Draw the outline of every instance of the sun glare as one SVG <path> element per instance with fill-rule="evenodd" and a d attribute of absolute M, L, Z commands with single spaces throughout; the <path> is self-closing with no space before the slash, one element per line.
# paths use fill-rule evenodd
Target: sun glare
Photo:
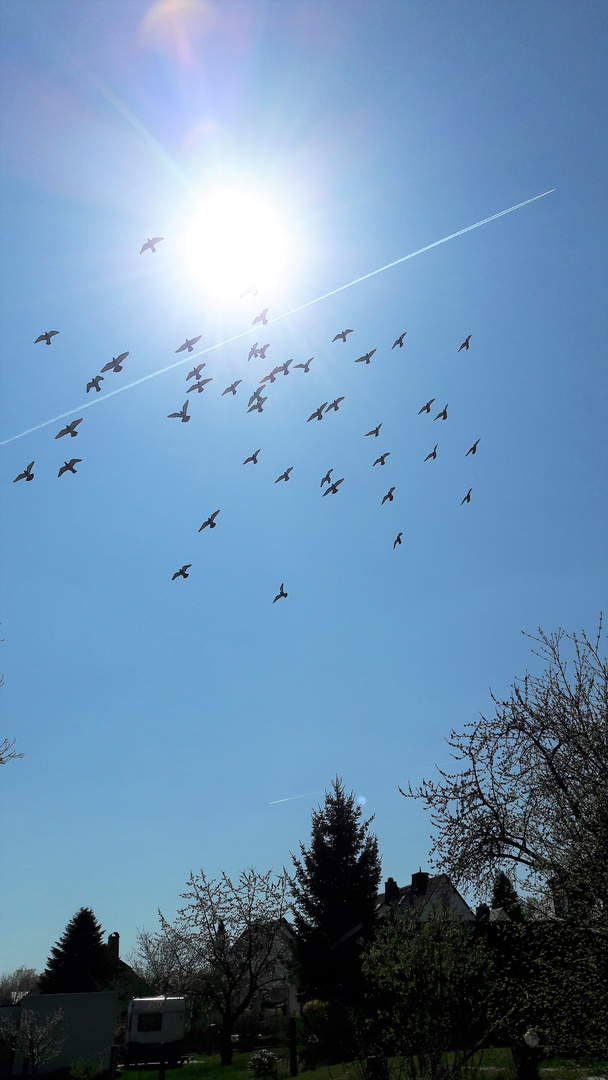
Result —
<path fill-rule="evenodd" d="M 283 270 L 286 251 L 285 231 L 275 213 L 256 197 L 242 192 L 224 191 L 206 199 L 195 214 L 185 240 L 186 254 L 193 274 L 203 287 L 217 297 L 226 300 L 237 297 L 252 287 L 267 289 L 276 286 Z"/>

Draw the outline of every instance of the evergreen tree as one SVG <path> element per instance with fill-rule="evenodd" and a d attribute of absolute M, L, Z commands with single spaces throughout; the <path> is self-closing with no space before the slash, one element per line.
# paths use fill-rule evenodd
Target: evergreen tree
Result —
<path fill-rule="evenodd" d="M 360 957 L 361 939 L 369 940 L 374 924 L 376 899 L 381 873 L 377 839 L 369 830 L 373 818 L 364 821 L 354 793 L 347 794 L 342 779 L 336 775 L 330 791 L 325 793 L 325 805 L 313 812 L 310 848 L 300 843 L 300 860 L 292 854 L 295 871 L 292 887 L 300 985 L 303 996 L 347 1005 L 357 1000 L 360 991 L 361 973 Z"/>
<path fill-rule="evenodd" d="M 503 871 L 499 871 L 496 876 L 494 883 L 492 897 L 490 906 L 492 909 L 503 908 L 506 913 L 513 923 L 521 923 L 525 920 L 521 904 L 516 891 L 510 879 Z"/>
<path fill-rule="evenodd" d="M 92 910 L 88 908 L 81 908 L 69 922 L 61 938 L 52 949 L 46 968 L 40 979 L 40 993 L 72 993 L 98 991 L 106 988 L 112 979 L 111 963 L 107 947 L 103 940 L 103 931 Z"/>

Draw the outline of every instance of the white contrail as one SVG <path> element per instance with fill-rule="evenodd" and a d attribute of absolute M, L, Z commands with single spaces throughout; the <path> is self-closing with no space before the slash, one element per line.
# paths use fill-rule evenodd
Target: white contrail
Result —
<path fill-rule="evenodd" d="M 294 796 L 281 799 L 275 800 L 270 801 L 268 805 L 273 805 L 284 802 L 311 796 L 323 793 L 322 791 L 313 791 L 315 792 L 306 793 L 302 795 Z"/>
<path fill-rule="evenodd" d="M 554 188 L 514 205 L 442 238 L 315 298 L 267 321 L 268 326 L 287 318 L 372 277 L 403 263 L 421 254 L 523 207 L 555 191 Z M 158 370 L 93 399 L 80 406 L 71 409 L 51 419 L 31 427 L 15 435 L 0 441 L 0 447 L 83 410 L 175 368 L 250 335 L 251 326 L 245 330 L 223 341 L 199 350 Z"/>

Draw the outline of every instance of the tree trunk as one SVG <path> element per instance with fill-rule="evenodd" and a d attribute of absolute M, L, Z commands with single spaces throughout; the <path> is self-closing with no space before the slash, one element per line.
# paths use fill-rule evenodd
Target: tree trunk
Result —
<path fill-rule="evenodd" d="M 232 1023 L 231 1018 L 223 1020 L 220 1033 L 220 1049 L 221 1065 L 226 1066 L 231 1065 L 233 1053 L 232 1037 Z"/>

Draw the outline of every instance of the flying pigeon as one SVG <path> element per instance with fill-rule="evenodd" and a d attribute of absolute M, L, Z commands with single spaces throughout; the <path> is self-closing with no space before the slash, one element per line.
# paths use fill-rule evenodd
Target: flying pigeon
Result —
<path fill-rule="evenodd" d="M 254 392 L 251 396 L 247 405 L 251 406 L 255 400 L 256 401 L 259 402 L 261 393 L 264 387 L 261 384 Z"/>
<path fill-rule="evenodd" d="M 260 454 L 260 449 L 258 449 L 243 462 L 244 465 L 250 462 L 252 462 L 254 465 L 257 464 L 257 459 L 259 452 Z"/>
<path fill-rule="evenodd" d="M 372 350 L 355 360 L 355 362 L 364 362 L 369 365 L 371 358 L 377 350 L 374 348 Z"/>
<path fill-rule="evenodd" d="M 383 505 L 385 501 L 389 500 L 390 501 L 392 502 L 394 498 L 393 493 L 395 489 L 393 485 L 389 490 L 385 496 L 383 497 L 381 505 Z"/>
<path fill-rule="evenodd" d="M 257 410 L 260 414 L 263 410 L 263 405 L 266 401 L 268 397 L 264 397 L 257 399 L 256 403 L 246 410 L 250 413 Z"/>
<path fill-rule="evenodd" d="M 327 404 L 325 401 L 318 409 L 312 413 L 307 422 L 309 422 L 314 419 L 321 420 L 323 417 L 323 410 Z"/>
<path fill-rule="evenodd" d="M 218 509 L 207 519 L 202 524 L 198 531 L 202 531 L 204 528 L 208 526 L 212 529 L 216 527 L 216 523 L 215 519 L 221 510 Z"/>
<path fill-rule="evenodd" d="M 51 345 L 51 337 L 55 336 L 60 332 L 56 331 L 48 331 L 50 332 L 45 332 L 38 337 L 35 341 L 35 343 L 38 343 L 44 340 L 47 345 Z"/>
<path fill-rule="evenodd" d="M 393 546 L 394 550 L 399 543 L 400 546 L 402 542 L 401 538 L 402 536 L 402 532 L 399 532 L 395 540 Z"/>
<path fill-rule="evenodd" d="M 258 349 L 258 344 L 259 343 L 255 342 L 250 349 L 248 357 L 249 362 L 252 358 L 256 358 L 260 355 L 260 351 Z"/>
<path fill-rule="evenodd" d="M 122 363 L 129 354 L 129 352 L 127 351 L 114 358 L 101 368 L 102 373 L 111 370 L 117 373 L 122 370 Z"/>
<path fill-rule="evenodd" d="M 243 381 L 239 379 L 234 382 L 224 390 L 221 396 L 225 396 L 226 394 L 231 392 L 234 395 L 236 395 L 236 387 Z"/>
<path fill-rule="evenodd" d="M 331 484 L 331 473 L 333 472 L 333 468 L 332 468 L 328 470 L 328 471 L 321 481 L 321 485 L 320 483 L 321 489 L 325 483 Z"/>
<path fill-rule="evenodd" d="M 87 385 L 86 391 L 88 394 L 93 387 L 97 392 L 100 392 L 100 387 L 99 383 L 103 380 L 103 375 L 99 374 L 89 381 Z"/>
<path fill-rule="evenodd" d="M 480 440 L 480 438 L 479 437 L 466 453 L 465 456 L 469 456 L 469 454 L 475 455 L 477 451 L 477 446 Z"/>
<path fill-rule="evenodd" d="M 266 325 L 268 321 L 266 315 L 267 317 L 268 308 L 266 308 L 257 316 L 256 316 L 251 325 L 255 325 L 259 323 Z"/>
<path fill-rule="evenodd" d="M 285 470 L 285 472 L 278 477 L 275 481 L 275 484 L 282 480 L 287 481 L 290 479 L 289 475 L 293 468 L 293 466 Z"/>
<path fill-rule="evenodd" d="M 72 437 L 76 437 L 79 433 L 74 429 L 81 423 L 83 418 L 79 418 L 71 422 L 64 427 L 54 438 L 57 439 L 64 436 L 68 434 Z"/>
<path fill-rule="evenodd" d="M 305 373 L 309 373 L 309 366 L 312 361 L 315 357 L 311 357 L 305 364 L 302 363 L 294 365 L 294 369 L 296 368 L 303 369 Z"/>
<path fill-rule="evenodd" d="M 247 295 L 252 294 L 257 297 L 257 289 L 255 285 L 251 285 L 250 287 L 240 294 L 240 298 L 245 298 Z"/>
<path fill-rule="evenodd" d="M 344 478 L 338 480 L 330 483 L 330 484 L 323 493 L 323 497 L 330 493 L 336 494 L 338 489 L 338 485 L 343 482 Z"/>
<path fill-rule="evenodd" d="M 188 388 L 187 392 L 197 391 L 199 393 L 203 392 L 206 385 L 212 381 L 213 381 L 213 377 L 205 379 L 199 379 Z"/>
<path fill-rule="evenodd" d="M 26 469 L 15 478 L 13 482 L 16 482 L 25 479 L 26 481 L 30 481 L 34 479 L 34 474 L 32 470 L 34 464 L 33 460 L 26 468 Z"/>
<path fill-rule="evenodd" d="M 161 237 L 154 237 L 156 238 L 148 239 L 147 241 L 142 247 L 140 251 L 140 255 L 149 248 L 153 253 L 157 250 L 156 249 L 155 245 L 165 239 Z"/>
<path fill-rule="evenodd" d="M 471 487 L 463 499 L 460 505 L 463 505 L 466 501 L 466 503 L 470 503 L 471 493 L 472 489 Z"/>
<path fill-rule="evenodd" d="M 192 339 L 188 339 L 177 349 L 174 351 L 177 353 L 187 350 L 189 352 L 193 352 L 193 346 L 201 339 L 202 335 L 198 335 Z"/>
<path fill-rule="evenodd" d="M 384 466 L 387 457 L 390 456 L 390 452 L 386 452 L 374 461 L 373 467 L 379 464 L 382 466 Z"/>
<path fill-rule="evenodd" d="M 64 462 L 64 464 L 60 469 L 58 473 L 58 478 L 67 471 L 69 471 L 76 474 L 75 464 L 79 463 L 82 459 L 73 458 L 68 462 Z"/>
<path fill-rule="evenodd" d="M 432 452 L 427 455 L 424 460 L 425 462 L 429 460 L 430 459 L 436 459 L 437 455 L 437 452 L 436 454 L 438 444 L 435 444 L 435 446 Z"/>
<path fill-rule="evenodd" d="M 281 583 L 280 588 L 280 592 L 275 597 L 273 601 L 273 603 L 274 603 L 281 598 L 285 598 L 289 595 L 288 594 L 284 589 L 284 583 Z"/>
<path fill-rule="evenodd" d="M 344 400 L 344 395 L 335 399 L 332 403 L 327 406 L 326 413 L 327 413 L 332 409 L 337 412 L 339 408 L 339 403 Z"/>
<path fill-rule="evenodd" d="M 380 424 L 378 424 L 376 428 L 371 430 L 367 433 L 365 437 L 372 436 L 378 437 L 380 429 L 382 425 L 382 421 Z"/>
<path fill-rule="evenodd" d="M 392 347 L 393 350 L 398 344 L 401 349 L 403 347 L 404 341 L 404 337 L 406 336 L 407 332 L 403 332 L 395 341 Z"/>
<path fill-rule="evenodd" d="M 460 352 L 463 348 L 467 350 L 469 349 L 469 344 L 472 334 L 469 334 L 466 338 L 464 342 L 459 346 L 458 352 Z"/>
<path fill-rule="evenodd" d="M 432 404 L 435 400 L 435 398 L 431 399 L 419 410 L 418 415 L 420 415 L 424 412 L 430 414 L 430 409 Z"/>
<path fill-rule="evenodd" d="M 447 420 L 447 414 L 448 404 L 446 404 L 446 405 L 442 411 L 441 410 L 434 419 L 435 421 L 441 418 L 443 420 Z"/>
<path fill-rule="evenodd" d="M 191 418 L 188 414 L 187 410 L 188 408 L 188 401 L 186 400 L 180 411 L 168 414 L 168 418 L 180 418 L 182 422 L 188 422 Z"/>
<path fill-rule="evenodd" d="M 200 377 L 201 370 L 207 365 L 204 362 L 195 366 L 192 370 L 186 377 L 186 381 L 188 381 L 194 377 L 197 381 Z"/>
<path fill-rule="evenodd" d="M 266 352 L 270 344 L 271 343 L 266 343 L 265 345 L 258 349 L 258 356 L 265 360 Z"/>
<path fill-rule="evenodd" d="M 351 329 L 347 329 L 337 334 L 332 340 L 332 343 L 340 339 L 346 344 L 346 336 L 354 331 Z"/>
<path fill-rule="evenodd" d="M 180 576 L 185 579 L 189 576 L 188 571 L 192 564 L 184 564 L 179 570 L 174 573 L 172 577 L 172 581 L 176 580 Z"/>

